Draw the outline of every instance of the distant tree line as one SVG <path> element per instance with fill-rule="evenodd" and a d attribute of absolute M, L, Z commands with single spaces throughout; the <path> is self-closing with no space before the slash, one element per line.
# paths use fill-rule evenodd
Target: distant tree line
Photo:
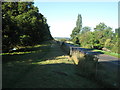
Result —
<path fill-rule="evenodd" d="M 37 7 L 35 7 L 33 2 L 2 2 L 2 47 L 3 51 L 5 50 L 9 51 L 10 49 L 15 47 L 18 46 L 29 46 L 33 45 L 38 44 L 43 41 L 49 40 L 53 39 L 50 33 L 48 23 L 47 25 L 47 20 L 39 11 Z"/>
<path fill-rule="evenodd" d="M 87 26 L 86 26 L 82 28 L 82 19 L 81 15 L 78 15 L 78 20 L 77 18 L 76 26 L 73 30 L 71 35 L 71 39 L 75 44 L 79 44 L 82 47 L 90 48 L 94 48 L 99 49 L 106 48 L 112 51 L 112 52 L 119 53 L 120 53 L 119 50 L 118 51 L 120 44 L 119 46 L 120 36 L 120 26 L 117 30 L 116 28 L 114 33 L 112 29 L 112 28 L 106 25 L 104 24 L 106 23 L 100 23 L 97 25 L 96 26 L 94 29 L 94 31 L 91 31 L 91 28 Z"/>

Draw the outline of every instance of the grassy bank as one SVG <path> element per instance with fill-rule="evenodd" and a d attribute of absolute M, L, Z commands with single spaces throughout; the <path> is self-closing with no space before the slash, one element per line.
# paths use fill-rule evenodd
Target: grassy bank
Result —
<path fill-rule="evenodd" d="M 3 73 L 2 71 L 3 79 L 3 88 L 96 88 L 103 87 L 84 77 L 79 76 L 75 73 L 77 72 L 76 65 L 74 65 L 73 61 L 68 59 L 68 56 L 61 50 L 60 46 L 53 41 L 49 42 L 47 42 L 43 44 L 37 46 L 31 47 L 29 47 L 29 51 L 27 48 L 26 51 L 20 51 L 23 53 L 17 52 L 15 54 L 15 52 L 3 55 Z M 25 53 L 28 52 L 30 53 Z"/>

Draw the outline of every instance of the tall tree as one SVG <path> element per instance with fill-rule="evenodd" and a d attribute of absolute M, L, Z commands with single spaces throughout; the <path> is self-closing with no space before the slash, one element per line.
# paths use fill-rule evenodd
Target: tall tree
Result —
<path fill-rule="evenodd" d="M 3 2 L 2 5 L 2 19 L 3 23 L 2 24 L 3 28 L 2 32 L 3 38 L 3 50 L 7 48 L 8 50 L 12 48 L 20 45 L 25 46 L 37 44 L 43 41 L 53 39 L 50 33 L 46 18 L 40 13 L 39 14 L 38 8 L 33 5 L 35 3 L 31 2 Z"/>
<path fill-rule="evenodd" d="M 81 14 L 78 14 L 78 17 L 76 23 L 77 31 L 75 32 L 80 33 L 82 26 L 82 18 Z"/>
<path fill-rule="evenodd" d="M 73 41 L 75 44 L 77 39 L 78 40 L 77 37 L 78 39 L 77 35 L 80 34 L 82 27 L 82 18 L 81 14 L 78 14 L 77 21 L 76 22 L 76 26 L 73 30 L 71 36 L 72 41 Z M 77 42 L 78 42 L 79 41 L 77 41 Z"/>

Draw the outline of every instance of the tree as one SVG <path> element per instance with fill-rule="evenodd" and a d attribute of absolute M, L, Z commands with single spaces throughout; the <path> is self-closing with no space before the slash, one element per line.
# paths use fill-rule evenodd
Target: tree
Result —
<path fill-rule="evenodd" d="M 14 19 L 16 15 L 17 16 L 18 15 L 18 11 L 16 9 L 18 4 L 16 3 L 18 2 L 11 3 L 13 2 L 3 2 L 2 5 L 2 22 L 3 20 L 2 27 L 2 34 L 3 38 L 2 36 L 3 44 L 3 50 L 6 49 L 7 50 L 13 48 L 13 46 L 15 46 L 19 41 L 19 36 L 18 32 L 19 30 L 17 26 L 16 20 Z"/>
<path fill-rule="evenodd" d="M 82 26 L 82 17 L 79 13 L 78 16 L 76 23 L 76 26 L 78 30 L 75 32 L 80 33 Z"/>
<path fill-rule="evenodd" d="M 71 36 L 72 41 L 75 43 L 76 43 L 76 42 L 77 38 L 76 40 L 78 33 L 79 35 L 82 28 L 82 17 L 79 13 L 78 15 L 76 23 L 76 26 L 73 30 Z"/>
<path fill-rule="evenodd" d="M 108 26 L 103 23 L 99 23 L 101 24 L 96 25 L 95 29 L 92 33 L 90 30 L 90 27 L 83 27 L 82 30 L 81 34 L 78 35 L 79 39 L 80 43 L 81 41 L 81 46 L 83 47 L 92 48 L 103 49 L 101 48 L 105 47 L 109 49 L 111 49 L 113 46 L 113 42 L 114 34 L 111 27 Z M 115 45 L 115 42 L 114 43 Z"/>
<path fill-rule="evenodd" d="M 115 32 L 111 42 L 109 43 L 113 44 L 111 46 L 111 50 L 116 53 L 120 54 L 120 43 L 119 45 L 120 41 L 120 27 L 116 29 L 115 28 Z"/>
<path fill-rule="evenodd" d="M 48 24 L 47 23 L 47 19 L 40 13 L 39 12 L 38 8 L 33 5 L 35 3 L 31 2 L 3 2 L 2 5 L 2 19 L 3 23 L 2 24 L 3 28 L 2 32 L 3 38 L 3 50 L 5 50 L 5 48 L 8 50 L 14 47 L 19 46 L 25 46 L 34 45 L 46 40 L 50 40 L 53 39 L 50 33 Z"/>
<path fill-rule="evenodd" d="M 112 39 L 113 35 L 113 33 L 112 28 L 108 26 L 103 23 L 101 23 L 95 26 L 97 27 L 93 29 L 96 31 L 94 31 L 95 35 L 95 38 L 96 42 L 94 43 L 94 47 L 99 48 L 97 49 L 102 49 L 104 47 L 110 47 L 109 44 Z"/>
<path fill-rule="evenodd" d="M 97 27 L 93 29 L 96 31 L 102 31 L 106 29 L 108 27 L 103 23 L 101 23 L 95 26 Z"/>
<path fill-rule="evenodd" d="M 88 32 L 92 29 L 91 28 L 87 26 L 86 26 L 82 28 L 81 34 Z"/>
<path fill-rule="evenodd" d="M 88 31 L 90 32 L 83 33 L 78 35 L 79 39 L 79 42 L 81 42 L 81 46 L 87 48 L 93 48 L 95 40 L 94 37 L 94 32 Z"/>

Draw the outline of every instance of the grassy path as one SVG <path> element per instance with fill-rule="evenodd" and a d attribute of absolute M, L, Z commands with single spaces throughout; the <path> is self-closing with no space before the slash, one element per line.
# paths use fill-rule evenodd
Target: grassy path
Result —
<path fill-rule="evenodd" d="M 36 50 L 33 52 L 32 50 L 31 53 L 27 53 L 15 55 L 4 55 L 3 58 L 3 88 L 97 88 L 101 87 L 94 82 L 83 77 L 81 77 L 75 74 L 76 72 L 76 67 L 73 62 L 74 61 L 68 60 L 68 56 L 61 50 L 60 46 L 53 41 L 48 43 L 47 43 L 44 45 L 40 45 L 40 46 L 33 49 L 33 48 L 31 49 Z"/>

